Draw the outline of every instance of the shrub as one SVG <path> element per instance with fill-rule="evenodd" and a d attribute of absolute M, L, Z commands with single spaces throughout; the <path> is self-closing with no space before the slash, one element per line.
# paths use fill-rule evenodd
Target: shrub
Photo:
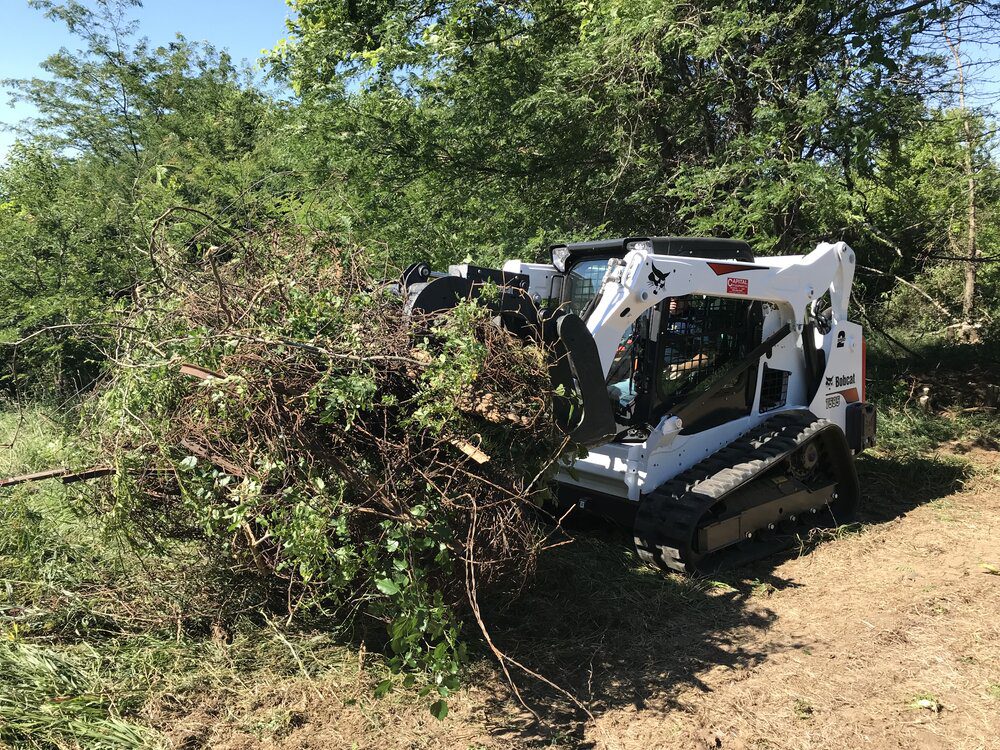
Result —
<path fill-rule="evenodd" d="M 366 622 L 381 621 L 391 668 L 425 680 L 439 698 L 434 712 L 442 716 L 466 652 L 462 629 L 465 615 L 476 610 L 479 590 L 500 594 L 516 591 L 530 574 L 545 537 L 537 511 L 547 493 L 545 478 L 567 442 L 554 426 L 545 348 L 522 342 L 494 325 L 487 310 L 468 302 L 441 316 L 410 318 L 393 286 L 379 283 L 355 263 L 355 255 L 332 246 L 325 238 L 258 234 L 244 239 L 239 254 L 161 269 L 162 284 L 143 289 L 117 343 L 119 367 L 88 412 L 102 431 L 107 454 L 117 469 L 112 509 L 137 540 L 194 539 L 226 564 L 273 582 L 271 607 L 280 602 L 290 618 L 317 614 L 372 641 Z M 201 380 L 180 373 L 182 362 L 210 370 Z"/>

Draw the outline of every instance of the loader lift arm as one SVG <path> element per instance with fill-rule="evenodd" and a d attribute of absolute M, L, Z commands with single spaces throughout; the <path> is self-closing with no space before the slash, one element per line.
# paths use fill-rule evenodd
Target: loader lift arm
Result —
<path fill-rule="evenodd" d="M 693 295 L 768 302 L 779 307 L 782 320 L 801 332 L 805 323 L 807 306 L 829 291 L 833 324 L 847 320 L 847 309 L 855 262 L 854 252 L 844 243 L 821 243 L 810 255 L 773 257 L 758 263 L 721 262 L 705 258 L 682 257 L 653 254 L 638 240 L 633 249 L 620 259 L 612 258 L 587 323 L 601 353 L 602 366 L 607 374 L 622 334 L 640 315 L 666 298 Z"/>

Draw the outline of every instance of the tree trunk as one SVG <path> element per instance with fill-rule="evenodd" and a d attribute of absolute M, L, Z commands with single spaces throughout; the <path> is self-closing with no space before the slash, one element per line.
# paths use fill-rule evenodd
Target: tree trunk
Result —
<path fill-rule="evenodd" d="M 967 144 L 964 163 L 967 181 L 967 259 L 965 277 L 965 285 L 963 299 L 963 314 L 966 323 L 971 324 L 971 319 L 975 304 L 976 284 L 976 260 L 977 254 L 976 231 L 976 184 L 972 158 L 973 142 L 972 130 L 968 115 L 963 108 L 964 122 Z"/>
<path fill-rule="evenodd" d="M 967 206 L 966 217 L 967 223 L 965 280 L 962 303 L 963 324 L 959 331 L 959 337 L 968 343 L 978 343 L 980 338 L 973 322 L 973 317 L 977 287 L 976 196 L 976 182 L 973 159 L 976 142 L 971 120 L 971 113 L 966 109 L 964 67 L 960 51 L 961 39 L 961 12 L 956 21 L 958 32 L 953 40 L 949 35 L 942 22 L 944 37 L 954 59 L 958 87 L 959 111 L 962 118 L 965 138 L 965 145 L 963 165 L 967 184 Z"/>

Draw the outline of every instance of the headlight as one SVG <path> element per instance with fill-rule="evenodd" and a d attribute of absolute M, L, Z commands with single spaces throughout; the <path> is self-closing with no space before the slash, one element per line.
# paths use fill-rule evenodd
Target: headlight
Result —
<path fill-rule="evenodd" d="M 650 240 L 645 239 L 641 240 L 633 240 L 626 243 L 626 252 L 637 250 L 639 251 L 652 252 L 653 248 L 652 242 Z"/>
<path fill-rule="evenodd" d="M 566 263 L 570 256 L 570 252 L 567 246 L 563 245 L 559 246 L 553 246 L 551 249 L 551 258 L 552 264 L 560 273 L 564 273 L 566 270 Z"/>

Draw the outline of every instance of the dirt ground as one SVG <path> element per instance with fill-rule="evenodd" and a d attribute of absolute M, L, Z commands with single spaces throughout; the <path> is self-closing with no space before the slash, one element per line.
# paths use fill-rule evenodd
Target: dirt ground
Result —
<path fill-rule="evenodd" d="M 718 666 L 704 671 L 700 683 L 638 709 L 623 706 L 603 713 L 585 733 L 594 746 L 611 749 L 687 747 L 726 748 L 1000 748 L 1000 503 L 998 454 L 977 454 L 981 475 L 965 489 L 928 502 L 860 532 L 820 545 L 809 554 L 780 564 L 748 605 L 770 622 L 766 628 L 747 628 L 737 638 L 744 648 L 764 655 L 752 664 Z"/>
<path fill-rule="evenodd" d="M 541 723 L 518 705 L 493 667 L 481 666 L 470 687 L 451 701 L 451 713 L 442 723 L 432 718 L 421 701 L 400 692 L 375 702 L 358 671 L 346 670 L 315 681 L 292 679 L 208 702 L 171 720 L 170 735 L 179 747 L 252 748 L 592 748 L 601 750 L 867 748 L 1000 749 L 1000 453 L 954 445 L 945 453 L 902 459 L 868 455 L 859 463 L 866 495 L 863 524 L 816 541 L 795 554 L 712 580 L 692 581 L 636 568 L 622 550 L 604 540 L 583 539 L 546 561 L 536 587 L 507 611 L 491 613 L 499 645 L 579 695 L 594 718 L 523 678 L 518 684 Z"/>

